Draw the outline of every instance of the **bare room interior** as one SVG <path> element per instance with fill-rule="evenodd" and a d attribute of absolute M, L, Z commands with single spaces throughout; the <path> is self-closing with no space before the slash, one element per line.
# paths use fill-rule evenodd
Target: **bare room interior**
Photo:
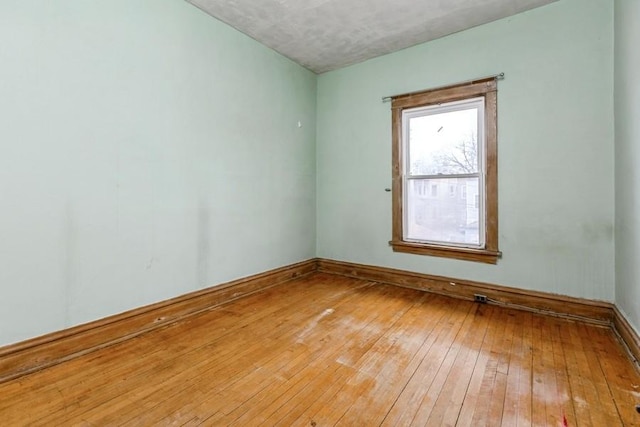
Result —
<path fill-rule="evenodd" d="M 381 0 L 94 0 L 5 0 L 0 3 L 0 362 L 0 425 L 427 426 L 640 426 L 640 214 L 640 2 L 636 0 L 437 0 L 388 2 Z"/>

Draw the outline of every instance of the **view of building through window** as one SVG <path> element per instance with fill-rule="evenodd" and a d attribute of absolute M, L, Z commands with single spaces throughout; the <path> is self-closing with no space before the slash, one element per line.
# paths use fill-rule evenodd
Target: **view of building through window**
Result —
<path fill-rule="evenodd" d="M 482 219 L 482 207 L 478 201 L 482 201 L 482 166 L 478 139 L 482 137 L 483 97 L 470 100 L 409 110 L 405 111 L 404 118 L 406 152 L 405 211 L 405 239 L 410 241 L 442 243 L 476 247 L 484 245 L 481 223 Z"/>

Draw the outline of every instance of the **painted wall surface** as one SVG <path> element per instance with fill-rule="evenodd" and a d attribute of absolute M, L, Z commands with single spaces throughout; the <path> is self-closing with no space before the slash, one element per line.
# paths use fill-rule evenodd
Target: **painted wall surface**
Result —
<path fill-rule="evenodd" d="M 616 175 L 616 303 L 635 327 L 636 331 L 640 331 L 640 238 L 640 171 L 638 167 L 640 163 L 640 82 L 638 78 L 640 67 L 640 51 L 637 44 L 640 39 L 640 2 L 636 0 L 616 0 L 615 5 L 615 124 L 616 146 L 615 155 Z"/>
<path fill-rule="evenodd" d="M 318 82 L 317 184 L 318 204 L 317 252 L 319 257 L 376 265 L 608 301 L 614 300 L 614 228 L 613 3 L 597 0 L 564 0 L 544 7 L 320 76 Z M 383 190 L 391 185 L 391 105 L 380 102 L 383 96 L 431 88 L 499 73 L 506 73 L 506 79 L 499 82 L 499 206 L 500 248 L 504 254 L 497 266 L 393 252 L 387 244 L 391 237 L 391 195 Z"/>
<path fill-rule="evenodd" d="M 314 257 L 315 253 L 315 142 L 316 76 L 308 71 L 180 0 L 59 0 L 51 3 L 33 0 L 3 0 L 0 9 L 0 346 L 234 279 Z"/>

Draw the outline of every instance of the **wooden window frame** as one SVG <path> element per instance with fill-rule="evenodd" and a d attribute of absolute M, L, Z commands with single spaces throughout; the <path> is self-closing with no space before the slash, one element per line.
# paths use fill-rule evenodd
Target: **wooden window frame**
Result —
<path fill-rule="evenodd" d="M 400 252 L 449 258 L 493 264 L 502 256 L 498 248 L 498 199 L 497 146 L 497 79 L 492 77 L 464 83 L 391 97 L 392 122 L 392 239 L 389 243 L 394 252 Z M 485 198 L 485 243 L 483 248 L 470 248 L 418 242 L 405 241 L 403 237 L 403 140 L 402 135 L 404 110 L 469 99 L 484 96 L 485 120 L 485 144 L 484 148 L 485 164 L 484 190 Z"/>

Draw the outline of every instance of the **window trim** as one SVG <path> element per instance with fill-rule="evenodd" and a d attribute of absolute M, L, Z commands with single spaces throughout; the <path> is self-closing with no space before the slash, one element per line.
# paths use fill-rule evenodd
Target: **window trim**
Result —
<path fill-rule="evenodd" d="M 450 258 L 495 264 L 501 253 L 498 249 L 497 134 L 497 81 L 494 77 L 403 95 L 391 97 L 392 122 L 392 239 L 389 243 L 393 251 Z M 403 237 L 403 174 L 404 162 L 402 133 L 403 129 L 403 111 L 410 109 L 469 99 L 484 96 L 485 121 L 484 125 L 485 139 L 484 153 L 485 165 L 485 245 L 482 249 L 407 241 Z"/>

